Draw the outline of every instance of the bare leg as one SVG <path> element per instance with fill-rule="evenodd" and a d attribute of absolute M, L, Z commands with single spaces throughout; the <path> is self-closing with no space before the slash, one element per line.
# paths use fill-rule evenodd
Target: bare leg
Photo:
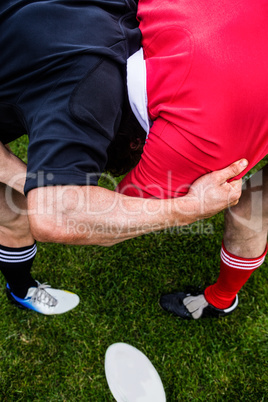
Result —
<path fill-rule="evenodd" d="M 25 196 L 14 190 L 0 182 L 0 269 L 6 280 L 11 291 L 19 297 L 24 298 L 29 288 L 38 286 L 36 282 L 32 277 L 30 272 L 36 251 L 33 237 L 30 231 L 28 218 L 26 212 L 26 200 Z"/>
<path fill-rule="evenodd" d="M 18 158 L 5 146 L 0 141 L 0 244 L 7 247 L 14 247 L 18 248 L 28 246 L 33 244 L 34 240 L 31 234 L 27 214 L 27 203 L 26 198 L 23 193 L 23 189 L 26 177 L 26 164 Z"/>
<path fill-rule="evenodd" d="M 1 183 L 0 184 L 0 244 L 7 247 L 24 247 L 33 244 L 34 240 L 30 232 L 29 224 L 28 219 L 26 212 L 26 197 L 23 195 Z"/>
<path fill-rule="evenodd" d="M 31 269 L 34 259 L 36 251 L 36 246 L 30 230 L 27 214 L 27 203 L 26 198 L 23 194 L 23 188 L 25 180 L 26 166 L 18 159 L 6 150 L 0 145 L 0 178 L 6 183 L 14 184 L 15 190 L 3 183 L 0 183 L 0 269 L 5 277 L 7 284 L 7 294 L 9 299 L 21 308 L 26 308 L 34 310 L 42 314 L 62 314 L 76 307 L 79 302 L 79 297 L 69 292 L 51 288 L 44 284 L 42 285 L 36 282 L 31 275 Z"/>
<path fill-rule="evenodd" d="M 267 241 L 268 217 L 268 166 L 261 171 L 253 176 L 249 183 L 246 183 L 242 196 L 238 204 L 226 212 L 224 238 L 224 245 L 221 256 L 220 274 L 218 278 L 217 283 L 205 289 L 205 296 L 202 294 L 195 296 L 188 295 L 183 292 L 161 296 L 160 304 L 164 310 L 168 311 L 183 318 L 192 318 L 197 319 L 201 317 L 215 317 L 229 314 L 236 308 L 238 301 L 237 294 L 241 288 L 246 282 L 254 270 L 262 264 L 265 256 Z"/>
<path fill-rule="evenodd" d="M 42 314 L 48 315 L 65 313 L 78 305 L 80 299 L 77 295 L 61 290 L 51 288 L 45 284 L 41 285 L 32 278 L 31 271 L 32 265 L 35 257 L 36 249 L 33 237 L 30 231 L 28 218 L 26 212 L 27 208 L 27 204 L 25 196 L 1 183 L 0 186 L 0 269 L 6 280 L 7 284 L 7 294 L 9 299 L 19 307 L 34 310 Z"/>
<path fill-rule="evenodd" d="M 228 210 L 225 215 L 225 222 L 224 241 L 225 247 L 230 253 L 243 258 L 257 258 L 263 253 L 267 242 L 268 218 L 268 166 L 267 166 L 251 178 L 243 192 L 240 200 L 238 204 Z"/>
<path fill-rule="evenodd" d="M 10 186 L 14 189 L 18 191 L 19 193 L 24 194 L 23 191 L 24 186 L 26 177 L 26 170 L 27 168 L 25 163 L 18 158 L 11 152 L 0 142 L 0 182 Z"/>
<path fill-rule="evenodd" d="M 26 174 L 26 165 L 16 157 L 0 143 L 0 268 L 11 290 L 15 292 L 18 296 L 24 298 L 29 287 L 36 287 L 36 282 L 32 277 L 30 273 L 36 250 L 33 237 L 30 231 L 29 223 L 27 215 L 27 205 L 26 198 L 23 194 L 23 190 Z M 15 189 L 8 186 L 7 183 L 14 184 Z"/>
<path fill-rule="evenodd" d="M 221 254 L 220 274 L 215 284 L 205 289 L 205 297 L 208 303 L 219 309 L 226 309 L 233 305 L 237 299 L 237 294 L 241 288 L 247 281 L 256 268 L 261 266 L 264 260 L 267 250 L 268 207 L 268 169 L 266 168 L 252 177 L 249 183 L 247 182 L 240 201 L 237 205 L 226 212 L 226 222 L 222 249 Z"/>

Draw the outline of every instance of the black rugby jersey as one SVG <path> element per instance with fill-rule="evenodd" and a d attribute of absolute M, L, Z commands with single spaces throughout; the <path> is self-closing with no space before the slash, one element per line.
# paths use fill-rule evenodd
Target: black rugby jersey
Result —
<path fill-rule="evenodd" d="M 104 169 L 107 158 L 106 150 L 118 129 L 121 117 L 125 88 L 125 67 L 127 58 L 140 47 L 140 33 L 136 19 L 136 0 L 124 0 L 62 1 L 57 0 L 43 1 L 12 1 L 1 0 L 0 5 L 0 119 L 1 123 L 0 140 L 5 144 L 27 133 L 29 137 L 28 160 L 28 171 L 25 192 L 39 186 L 72 184 L 83 185 L 89 184 L 96 185 L 100 174 Z"/>

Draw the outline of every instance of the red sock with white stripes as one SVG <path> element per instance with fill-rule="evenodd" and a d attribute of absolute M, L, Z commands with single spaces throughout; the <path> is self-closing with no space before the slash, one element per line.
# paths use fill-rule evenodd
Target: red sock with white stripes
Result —
<path fill-rule="evenodd" d="M 221 256 L 220 274 L 216 283 L 205 289 L 205 297 L 208 302 L 215 307 L 221 309 L 227 308 L 231 306 L 237 294 L 241 288 L 247 281 L 255 269 L 257 269 L 264 261 L 267 251 L 267 245 L 263 254 L 257 258 L 246 258 L 238 257 L 228 252 L 222 243 Z"/>

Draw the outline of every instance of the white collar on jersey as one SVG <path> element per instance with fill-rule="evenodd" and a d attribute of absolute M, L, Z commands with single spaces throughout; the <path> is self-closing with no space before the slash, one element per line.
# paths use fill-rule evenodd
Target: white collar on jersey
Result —
<path fill-rule="evenodd" d="M 144 59 L 143 50 L 141 47 L 137 52 L 132 55 L 127 61 L 127 84 L 129 100 L 131 108 L 134 114 L 141 125 L 148 135 L 150 128 L 150 121 L 148 115 L 147 106 L 148 102 L 147 101 L 146 78 L 146 64 Z"/>

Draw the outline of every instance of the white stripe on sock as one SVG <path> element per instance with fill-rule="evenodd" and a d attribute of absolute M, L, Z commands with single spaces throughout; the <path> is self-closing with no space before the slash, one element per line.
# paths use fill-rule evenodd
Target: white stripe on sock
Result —
<path fill-rule="evenodd" d="M 243 257 L 239 258 L 241 257 L 234 257 L 230 256 L 222 247 L 221 251 L 226 257 L 227 258 L 232 261 L 235 262 L 240 262 L 242 258 L 243 261 Z M 244 259 L 246 260 L 245 262 L 247 263 L 247 260 L 249 261 L 248 262 L 255 262 L 253 263 L 260 261 L 264 258 L 262 255 L 261 257 L 253 258 L 254 259 Z"/>
<path fill-rule="evenodd" d="M 35 243 L 32 247 L 26 250 L 20 251 L 21 252 L 10 251 L 2 250 L 0 246 L 0 253 L 2 254 L 11 255 L 9 256 L 14 255 L 22 255 L 26 253 L 26 254 L 37 248 L 36 244 Z"/>
<path fill-rule="evenodd" d="M 18 263 L 27 261 L 34 257 L 37 252 L 37 248 L 36 243 L 34 246 L 27 250 L 25 250 L 21 252 L 12 252 L 14 251 L 8 252 L 0 249 L 0 262 L 14 263 Z"/>
<path fill-rule="evenodd" d="M 265 258 L 265 256 L 263 257 L 259 257 L 255 259 L 251 259 L 247 261 L 247 260 L 235 258 L 230 256 L 225 252 L 223 248 L 221 250 L 221 258 L 224 263 L 228 266 L 232 268 L 234 268 L 246 270 L 250 270 L 258 268 L 264 262 Z"/>

